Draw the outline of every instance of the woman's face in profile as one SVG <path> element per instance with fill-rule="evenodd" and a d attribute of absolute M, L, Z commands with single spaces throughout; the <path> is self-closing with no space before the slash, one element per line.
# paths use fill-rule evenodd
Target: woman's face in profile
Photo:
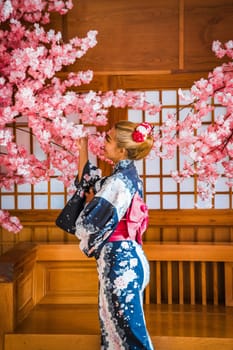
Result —
<path fill-rule="evenodd" d="M 113 128 L 106 133 L 104 147 L 104 156 L 109 159 L 116 163 L 123 159 L 125 159 L 125 151 L 123 148 L 119 148 L 117 145 L 116 136 L 116 130 L 117 129 Z"/>

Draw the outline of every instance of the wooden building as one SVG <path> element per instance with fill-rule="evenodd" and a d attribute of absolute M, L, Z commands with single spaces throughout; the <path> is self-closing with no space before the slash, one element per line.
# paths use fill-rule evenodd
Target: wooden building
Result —
<path fill-rule="evenodd" d="M 217 189 L 212 209 L 198 209 L 193 205 L 197 200 L 195 181 L 188 187 L 172 184 L 167 169 L 170 165 L 161 159 L 153 163 L 144 160 L 139 166 L 144 183 L 145 196 L 150 205 L 150 225 L 145 235 L 144 246 L 151 268 L 151 281 L 145 292 L 145 311 L 149 330 L 157 350 L 179 350 L 190 349 L 233 350 L 233 198 L 232 191 L 222 186 Z M 121 89 L 127 90 L 146 91 L 150 97 L 157 96 L 164 102 L 162 110 L 179 109 L 178 88 L 188 89 L 197 80 L 208 75 L 211 70 L 222 62 L 214 56 L 211 47 L 214 40 L 225 42 L 232 39 L 233 0 L 110 0 L 74 0 L 74 7 L 65 17 L 53 16 L 52 27 L 61 31 L 66 40 L 77 35 L 82 37 L 91 29 L 98 31 L 98 44 L 72 66 L 62 73 L 90 69 L 94 70 L 94 78 L 90 85 L 82 86 L 79 91 L 91 90 L 102 91 Z M 6 200 L 11 203 L 11 212 L 20 218 L 25 228 L 16 235 L 0 229 L 0 350 L 64 350 L 69 344 L 69 349 L 99 349 L 99 331 L 97 315 L 97 278 L 94 260 L 86 258 L 79 250 L 76 238 L 60 230 L 54 223 L 59 211 L 53 204 L 56 198 L 62 198 L 64 204 L 67 199 L 67 191 L 54 188 L 52 182 L 43 189 L 33 187 L 29 189 L 15 187 L 14 191 L 6 193 L 1 192 L 1 203 Z M 143 121 L 146 115 L 120 109 L 111 109 L 109 116 L 111 122 L 126 118 L 130 113 Z M 99 163 L 105 174 L 110 170 L 107 165 Z M 31 208 L 19 204 L 29 201 Z M 36 204 L 42 197 L 43 208 Z M 175 161 L 178 167 L 178 156 Z"/>

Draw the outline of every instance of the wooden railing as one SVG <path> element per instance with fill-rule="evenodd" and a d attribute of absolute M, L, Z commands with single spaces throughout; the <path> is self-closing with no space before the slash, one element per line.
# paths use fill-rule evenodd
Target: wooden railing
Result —
<path fill-rule="evenodd" d="M 144 244 L 144 249 L 151 265 L 151 281 L 146 290 L 146 303 L 155 303 L 159 304 L 163 303 L 172 304 L 200 304 L 204 305 L 211 304 L 216 305 L 223 304 L 227 306 L 233 306 L 232 272 L 233 270 L 233 244 L 200 243 L 196 244 L 178 243 L 171 244 L 165 243 L 161 244 L 155 243 Z"/>
<path fill-rule="evenodd" d="M 168 243 L 173 242 L 180 243 L 184 242 L 195 243 L 201 242 L 216 243 L 233 243 L 233 219 L 232 210 L 226 209 L 208 209 L 196 210 L 149 210 L 149 226 L 144 237 L 145 243 L 154 242 L 164 242 Z M 2 228 L 0 228 L 0 255 L 12 248 L 20 242 L 51 243 L 70 243 L 77 244 L 77 240 L 75 236 L 64 232 L 55 225 L 55 220 L 60 210 L 14 210 L 11 214 L 19 217 L 24 227 L 20 233 L 16 235 L 10 233 Z"/>

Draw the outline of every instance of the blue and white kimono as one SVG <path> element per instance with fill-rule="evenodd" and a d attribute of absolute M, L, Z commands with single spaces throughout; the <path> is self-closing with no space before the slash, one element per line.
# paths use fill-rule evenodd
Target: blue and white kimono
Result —
<path fill-rule="evenodd" d="M 149 281 L 149 265 L 141 246 L 136 240 L 128 239 L 123 240 L 111 241 L 111 237 L 118 224 L 125 216 L 134 196 L 137 191 L 142 198 L 142 182 L 137 172 L 134 162 L 129 160 L 122 160 L 115 167 L 111 176 L 103 178 L 97 178 L 95 170 L 97 170 L 89 161 L 85 166 L 81 182 L 86 184 L 89 180 L 94 189 L 95 197 L 86 205 L 76 221 L 76 235 L 80 240 L 80 248 L 88 257 L 93 256 L 96 258 L 99 281 L 99 314 L 101 330 L 101 350 L 119 350 L 123 349 L 136 350 L 152 350 L 153 347 L 149 336 L 146 327 L 143 309 L 143 292 L 145 287 Z"/>

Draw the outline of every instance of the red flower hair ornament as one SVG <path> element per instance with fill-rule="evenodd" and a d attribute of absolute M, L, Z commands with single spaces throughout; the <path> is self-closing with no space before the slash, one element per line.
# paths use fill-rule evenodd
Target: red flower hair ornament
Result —
<path fill-rule="evenodd" d="M 134 141 L 138 143 L 144 142 L 148 136 L 151 136 L 153 131 L 153 126 L 150 124 L 146 122 L 142 122 L 144 123 L 140 123 L 133 132 L 132 135 L 133 142 Z"/>

